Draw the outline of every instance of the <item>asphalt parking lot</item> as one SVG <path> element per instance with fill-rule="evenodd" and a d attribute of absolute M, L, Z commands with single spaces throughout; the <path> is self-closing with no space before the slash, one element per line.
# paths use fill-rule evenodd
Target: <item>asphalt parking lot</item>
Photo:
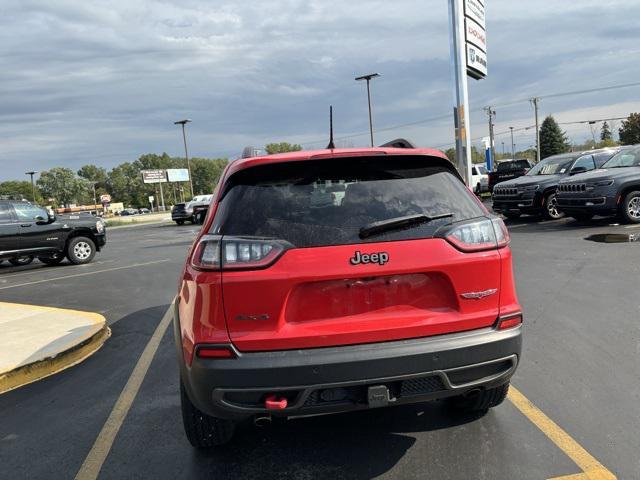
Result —
<path fill-rule="evenodd" d="M 640 243 L 602 243 L 586 239 L 596 234 L 640 232 L 602 219 L 588 226 L 569 219 L 542 223 L 533 218 L 510 222 L 518 294 L 525 310 L 525 344 L 522 361 L 513 382 L 517 390 L 506 403 L 483 416 L 462 416 L 451 412 L 439 403 L 278 422 L 263 430 L 246 425 L 229 445 L 213 453 L 196 451 L 188 444 L 182 429 L 178 388 L 178 373 L 171 329 L 157 329 L 176 292 L 178 277 L 188 249 L 196 233 L 196 226 L 150 225 L 110 230 L 108 244 L 91 265 L 75 267 L 65 263 L 55 268 L 36 263 L 22 268 L 0 265 L 0 301 L 52 306 L 98 312 L 108 318 L 113 336 L 99 352 L 79 365 L 54 376 L 0 396 L 0 478 L 75 478 L 84 463 L 83 472 L 100 472 L 100 478 L 310 478 L 549 479 L 640 479 L 640 301 L 638 296 Z M 131 403 L 130 411 L 112 413 L 124 389 Z M 162 336 L 157 351 L 146 348 L 155 331 Z M 130 390 L 131 379 L 140 373 L 141 388 Z M 136 367 L 141 357 L 151 360 L 148 369 Z M 114 433 L 113 442 L 105 441 L 105 429 Z"/>

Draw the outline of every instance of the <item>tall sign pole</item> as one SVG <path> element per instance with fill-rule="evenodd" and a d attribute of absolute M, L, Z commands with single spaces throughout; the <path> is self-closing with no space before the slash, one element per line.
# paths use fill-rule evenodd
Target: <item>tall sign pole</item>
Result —
<path fill-rule="evenodd" d="M 540 98 L 536 97 L 531 100 L 534 106 L 535 113 L 536 135 L 536 151 L 537 151 L 536 155 L 537 159 L 536 160 L 538 164 L 541 160 L 540 153 L 540 140 L 539 117 L 539 99 Z"/>
<path fill-rule="evenodd" d="M 467 75 L 479 81 L 487 76 L 486 35 L 486 29 L 484 0 L 449 0 L 450 40 L 452 77 L 454 82 L 454 122 L 456 134 L 456 162 L 459 170 L 466 183 L 470 186 L 472 182 L 471 174 L 472 170 L 470 123 L 469 116 L 469 101 Z"/>

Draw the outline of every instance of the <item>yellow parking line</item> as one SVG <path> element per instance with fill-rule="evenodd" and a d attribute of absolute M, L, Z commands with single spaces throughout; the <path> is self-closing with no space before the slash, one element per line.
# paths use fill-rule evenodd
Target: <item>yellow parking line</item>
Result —
<path fill-rule="evenodd" d="M 171 311 L 173 307 L 172 303 L 157 327 L 138 360 L 127 382 L 94 443 L 92 448 L 83 463 L 75 478 L 77 480 L 93 480 L 97 478 L 104 463 L 112 447 L 114 441 L 136 397 L 162 339 L 172 319 Z"/>
<path fill-rule="evenodd" d="M 592 456 L 580 445 L 561 428 L 532 403 L 519 391 L 515 387 L 511 386 L 509 392 L 508 397 L 512 404 L 535 425 L 555 444 L 568 456 L 569 456 L 584 473 L 560 477 L 556 477 L 554 480 L 616 480 L 616 476 L 607 469 Z"/>

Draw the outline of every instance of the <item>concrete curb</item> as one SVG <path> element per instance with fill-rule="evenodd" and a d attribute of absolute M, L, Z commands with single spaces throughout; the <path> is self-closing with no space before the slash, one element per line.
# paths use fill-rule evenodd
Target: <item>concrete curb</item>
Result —
<path fill-rule="evenodd" d="M 52 357 L 46 358 L 20 367 L 0 375 L 0 394 L 34 382 L 60 372 L 81 362 L 99 350 L 106 341 L 111 335 L 111 331 L 109 327 L 105 325 L 96 333 L 88 339 Z"/>

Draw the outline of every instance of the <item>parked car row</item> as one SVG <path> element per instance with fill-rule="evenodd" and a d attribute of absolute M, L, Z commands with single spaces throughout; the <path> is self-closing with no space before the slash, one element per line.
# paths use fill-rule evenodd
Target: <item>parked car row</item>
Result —
<path fill-rule="evenodd" d="M 640 160 L 640 145 L 555 155 L 543 160 L 521 177 L 497 184 L 493 191 L 493 210 L 510 218 L 516 218 L 523 214 L 540 215 L 547 219 L 558 219 L 568 215 L 580 221 L 587 221 L 597 215 L 604 216 L 618 216 L 624 223 L 640 223 Z"/>
<path fill-rule="evenodd" d="M 129 216 L 143 214 L 147 214 L 151 213 L 149 209 L 147 208 L 137 208 L 139 209 L 131 208 L 126 208 L 118 212 L 116 212 L 116 215 L 123 216 Z"/>

